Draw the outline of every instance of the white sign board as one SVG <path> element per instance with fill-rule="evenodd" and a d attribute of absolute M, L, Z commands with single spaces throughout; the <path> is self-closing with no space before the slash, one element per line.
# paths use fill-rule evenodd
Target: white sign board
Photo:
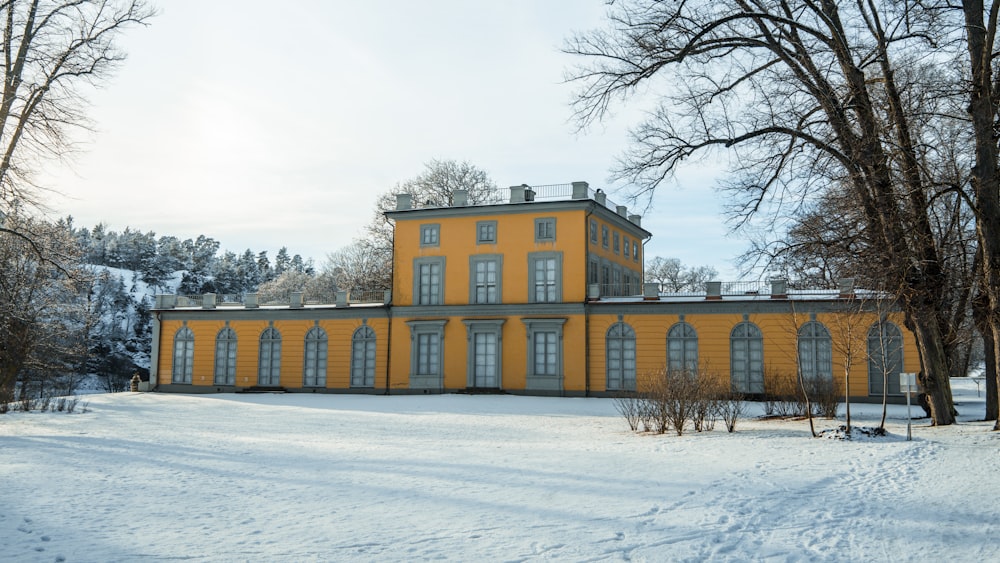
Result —
<path fill-rule="evenodd" d="M 900 385 L 901 389 L 912 388 L 917 388 L 916 373 L 908 373 L 902 372 L 899 374 L 900 378 Z"/>

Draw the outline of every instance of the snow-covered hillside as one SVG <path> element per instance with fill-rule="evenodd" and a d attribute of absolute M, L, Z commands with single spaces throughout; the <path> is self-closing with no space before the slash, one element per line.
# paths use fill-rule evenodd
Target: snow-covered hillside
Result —
<path fill-rule="evenodd" d="M 1000 434 L 981 421 L 984 403 L 971 379 L 954 380 L 961 423 L 950 427 L 929 427 L 926 419 L 915 421 L 914 441 L 905 441 L 905 406 L 890 406 L 889 438 L 856 442 L 810 438 L 806 421 L 746 420 L 730 435 L 720 423 L 714 431 L 683 436 L 638 434 L 629 431 L 610 400 L 496 396 L 226 395 L 196 396 L 128 393 L 90 396 L 86 414 L 11 413 L 0 418 L 0 559 L 12 561 L 123 561 L 181 559 L 204 561 L 405 561 L 435 559 L 463 561 L 706 561 L 989 561 L 1000 548 Z M 855 423 L 877 424 L 880 406 L 852 405 Z"/>

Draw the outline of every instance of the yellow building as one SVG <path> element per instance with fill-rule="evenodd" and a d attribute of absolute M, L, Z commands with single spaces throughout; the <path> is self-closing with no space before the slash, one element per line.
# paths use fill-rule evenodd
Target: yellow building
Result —
<path fill-rule="evenodd" d="M 411 393 L 477 391 L 584 396 L 601 396 L 634 389 L 643 376 L 664 368 L 697 370 L 729 381 L 733 390 L 756 396 L 769 392 L 774 382 L 797 375 L 829 381 L 842 390 L 848 375 L 852 398 L 880 397 L 886 383 L 890 395 L 899 395 L 898 372 L 919 370 L 914 338 L 902 327 L 900 314 L 846 283 L 837 291 L 793 291 L 781 280 L 766 285 L 711 282 L 697 295 L 661 295 L 656 284 L 643 284 L 643 245 L 651 236 L 638 219 L 581 181 L 564 185 L 509 188 L 501 203 L 469 204 L 466 193 L 456 191 L 453 206 L 415 207 L 408 194 L 398 196 L 396 209 L 385 214 L 395 225 L 392 291 L 379 303 L 355 303 L 342 291 L 334 304 L 311 304 L 295 293 L 283 304 L 258 304 L 253 294 L 238 304 L 216 303 L 212 294 L 195 299 L 159 295 L 155 309 L 152 385 L 161 391 L 216 392 L 258 388 L 308 392 Z"/>

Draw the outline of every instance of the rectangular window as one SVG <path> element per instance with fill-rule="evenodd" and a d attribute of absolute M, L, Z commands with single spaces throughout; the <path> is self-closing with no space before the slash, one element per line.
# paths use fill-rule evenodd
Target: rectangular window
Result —
<path fill-rule="evenodd" d="M 556 236 L 556 222 L 555 218 L 540 218 L 535 220 L 535 242 L 546 241 L 554 241 Z"/>
<path fill-rule="evenodd" d="M 477 224 L 477 244 L 491 244 L 496 243 L 497 225 L 496 221 L 479 221 Z"/>
<path fill-rule="evenodd" d="M 620 252 L 620 241 L 619 234 L 616 230 L 613 234 L 613 250 L 616 255 Z"/>
<path fill-rule="evenodd" d="M 557 346 L 558 336 L 557 332 L 553 331 L 538 331 L 533 334 L 534 369 L 532 375 L 538 375 L 551 376 L 558 375 L 558 350 Z"/>
<path fill-rule="evenodd" d="M 590 222 L 590 239 L 591 243 L 596 244 L 598 243 L 598 229 L 597 222 L 593 218 Z"/>
<path fill-rule="evenodd" d="M 471 302 L 477 304 L 492 304 L 499 303 L 499 261 L 495 259 L 489 259 L 485 260 L 477 260 L 473 262 L 473 293 Z"/>
<path fill-rule="evenodd" d="M 601 238 L 602 246 L 607 249 L 609 245 L 609 231 L 607 226 L 602 225 Z"/>
<path fill-rule="evenodd" d="M 631 255 L 630 241 L 627 237 L 623 236 L 623 256 L 627 258 Z"/>
<path fill-rule="evenodd" d="M 634 261 L 638 261 L 639 259 L 639 244 L 637 243 L 633 245 L 633 249 L 632 256 Z"/>
<path fill-rule="evenodd" d="M 440 369 L 440 335 L 433 333 L 418 333 L 416 337 L 417 350 L 416 355 L 417 360 L 416 365 L 416 374 L 421 375 L 434 375 L 439 373 Z"/>
<path fill-rule="evenodd" d="M 444 264 L 442 257 L 432 259 L 415 259 L 415 286 L 416 305 L 437 305 L 443 302 L 443 288 L 442 284 Z"/>
<path fill-rule="evenodd" d="M 443 390 L 443 362 L 445 342 L 444 337 L 444 327 L 448 320 L 419 320 L 406 322 L 410 329 L 411 344 L 410 351 L 410 389 Z"/>
<path fill-rule="evenodd" d="M 561 267 L 561 253 L 530 253 L 529 258 L 529 274 L 530 282 L 529 295 L 531 302 L 556 302 L 560 301 Z"/>
<path fill-rule="evenodd" d="M 439 231 L 440 227 L 439 224 L 426 224 L 420 226 L 420 246 L 439 246 Z"/>

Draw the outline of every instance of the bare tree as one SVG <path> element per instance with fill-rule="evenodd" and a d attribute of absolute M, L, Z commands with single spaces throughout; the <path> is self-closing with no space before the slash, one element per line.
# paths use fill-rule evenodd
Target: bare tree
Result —
<path fill-rule="evenodd" d="M 730 150 L 735 164 L 726 187 L 733 196 L 732 217 L 740 226 L 762 215 L 773 224 L 808 207 L 813 197 L 836 185 L 846 186 L 857 206 L 869 247 L 880 249 L 878 264 L 908 317 L 908 326 L 917 337 L 923 368 L 920 383 L 930 399 L 935 424 L 952 424 L 954 419 L 944 338 L 938 316 L 944 272 L 928 214 L 930 179 L 921 166 L 919 144 L 905 100 L 910 94 L 907 68 L 927 65 L 918 58 L 943 35 L 937 12 L 916 4 L 818 1 L 740 0 L 667 3 L 648 0 L 616 2 L 610 14 L 610 29 L 573 36 L 565 50 L 588 60 L 569 76 L 580 84 L 574 108 L 582 128 L 602 118 L 613 104 L 654 87 L 659 94 L 648 118 L 633 130 L 633 147 L 624 157 L 616 175 L 638 186 L 636 196 L 649 195 L 684 161 L 717 150 Z"/>
<path fill-rule="evenodd" d="M 387 249 L 376 244 L 370 239 L 358 239 L 348 246 L 329 254 L 323 272 L 331 276 L 339 288 L 350 290 L 362 290 L 369 291 L 390 289 L 392 278 L 392 248 Z"/>
<path fill-rule="evenodd" d="M 996 65 L 996 43 L 1000 2 L 986 4 L 981 0 L 963 0 L 961 4 L 966 41 L 972 77 L 967 84 L 969 101 L 968 108 L 975 140 L 975 163 L 972 170 L 972 204 L 976 217 L 976 230 L 981 260 L 981 289 L 985 297 L 979 305 L 980 326 L 990 335 L 984 339 L 992 348 L 992 378 L 996 381 L 1000 376 L 1000 148 L 997 143 L 996 125 L 1000 115 L 1000 73 Z M 995 393 L 1000 394 L 1000 383 L 992 386 Z M 993 428 L 1000 431 L 1000 417 Z"/>
<path fill-rule="evenodd" d="M 86 128 L 89 124 L 84 114 L 85 101 L 80 87 L 100 83 L 124 60 L 125 54 L 116 45 L 116 38 L 131 24 L 146 24 L 155 11 L 142 0 L 8 0 L 0 3 L 0 22 L 4 73 L 3 93 L 0 102 L 0 214 L 11 213 L 15 204 L 25 207 L 43 207 L 38 187 L 31 178 L 43 160 L 64 158 L 73 148 L 69 133 L 76 128 Z M 31 235 L 0 224 L 0 229 L 33 242 Z M 31 245 L 34 252 L 41 250 L 37 245 Z"/>
<path fill-rule="evenodd" d="M 70 233 L 53 225 L 15 214 L 6 216 L 8 228 L 26 236 L 16 236 L 8 232 L 0 232 L 0 402 L 7 402 L 14 397 L 15 387 L 20 383 L 21 395 L 39 391 L 56 378 L 77 371 L 83 364 L 87 326 L 85 295 L 89 287 L 89 281 L 79 262 L 79 255 Z"/>
<path fill-rule="evenodd" d="M 419 207 L 440 207 L 452 205 L 454 190 L 466 190 L 469 204 L 500 203 L 501 195 L 488 173 L 466 161 L 433 159 L 425 164 L 425 169 L 421 174 L 399 183 L 391 190 L 380 195 L 377 201 L 374 216 L 366 229 L 365 237 L 375 246 L 386 249 L 391 253 L 393 228 L 391 224 L 382 213 L 395 209 L 396 201 L 395 194 L 410 194 L 415 205 Z"/>
<path fill-rule="evenodd" d="M 655 282 L 659 284 L 659 291 L 669 293 L 677 293 L 699 291 L 704 289 L 705 282 L 712 281 L 718 276 L 718 272 L 710 266 L 694 266 L 688 267 L 682 264 L 678 258 L 665 258 L 657 256 L 647 262 L 645 274 L 645 279 L 650 282 Z"/>

